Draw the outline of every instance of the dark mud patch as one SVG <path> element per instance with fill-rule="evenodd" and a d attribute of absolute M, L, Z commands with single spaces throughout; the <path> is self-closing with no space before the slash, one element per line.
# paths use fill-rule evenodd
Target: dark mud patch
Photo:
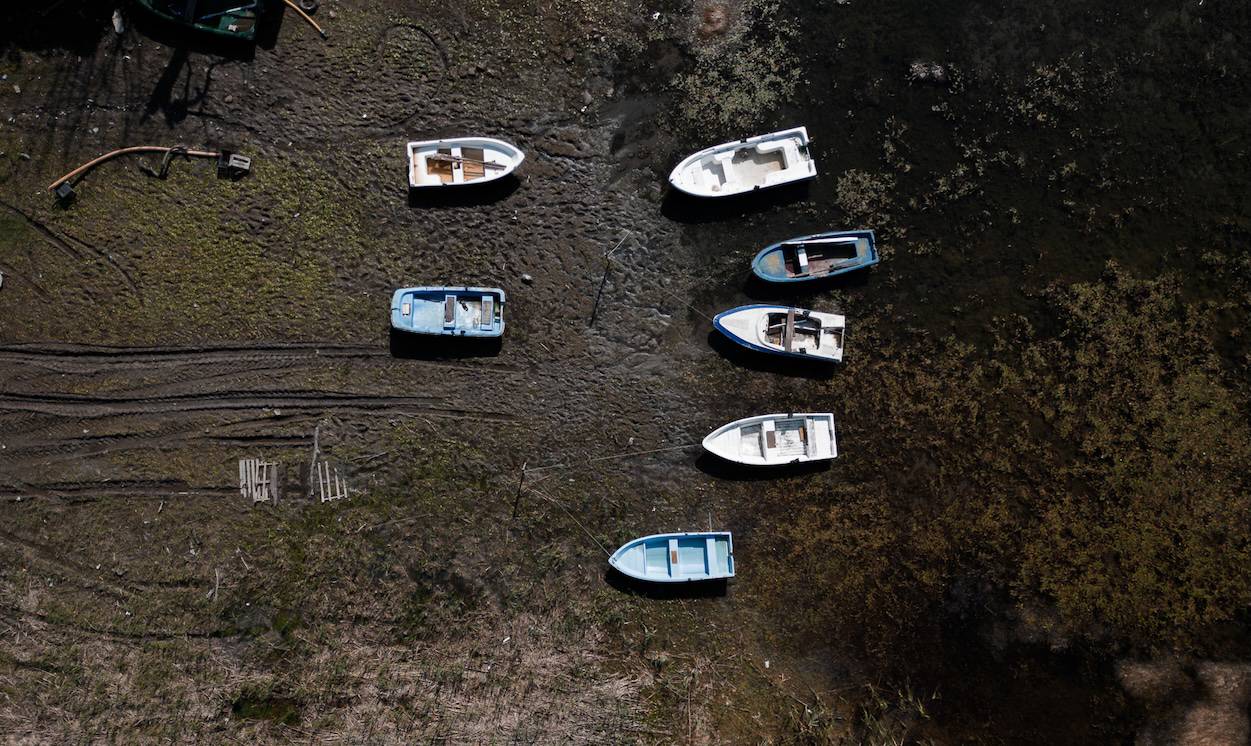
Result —
<path fill-rule="evenodd" d="M 691 225 L 710 223 L 723 223 L 729 220 L 741 219 L 750 215 L 772 213 L 779 216 L 782 209 L 794 206 L 809 199 L 811 195 L 811 186 L 809 180 L 730 197 L 710 198 L 692 196 L 673 188 L 667 190 L 661 205 L 661 212 L 666 218 L 676 222 Z M 679 156 L 674 165 L 684 156 Z M 664 171 L 666 180 L 669 172 Z"/>
<path fill-rule="evenodd" d="M 408 205 L 412 208 L 434 209 L 445 208 L 489 207 L 512 196 L 521 186 L 520 180 L 514 173 L 485 184 L 449 187 L 408 188 Z"/>
<path fill-rule="evenodd" d="M 722 480 L 744 482 L 775 482 L 783 487 L 788 479 L 812 477 L 830 472 L 832 468 L 831 461 L 824 461 L 777 465 L 768 467 L 754 467 L 728 461 L 710 453 L 703 452 L 695 459 L 695 466 L 706 475 Z"/>
<path fill-rule="evenodd" d="M 293 726 L 299 724 L 301 705 L 297 700 L 280 696 L 276 696 L 260 690 L 247 690 L 231 703 L 231 713 L 235 718 L 255 720 L 267 720 L 280 725 Z"/>
<path fill-rule="evenodd" d="M 758 372 L 791 377 L 815 380 L 829 380 L 835 376 L 838 364 L 834 363 L 813 361 L 761 352 L 747 348 L 731 340 L 714 328 L 707 335 L 707 340 L 710 347 L 732 365 Z"/>
<path fill-rule="evenodd" d="M 691 599 L 712 599 L 725 598 L 728 593 L 728 581 L 724 580 L 682 583 L 655 583 L 640 581 L 625 575 L 610 567 L 603 576 L 605 582 L 615 590 L 633 596 L 650 600 L 667 601 Z"/>
<path fill-rule="evenodd" d="M 430 361 L 463 359 L 468 358 L 494 358 L 499 356 L 503 348 L 503 341 L 501 337 L 487 338 L 447 337 L 407 333 L 390 328 L 389 333 L 389 348 L 393 357 L 404 360 L 425 360 Z"/>

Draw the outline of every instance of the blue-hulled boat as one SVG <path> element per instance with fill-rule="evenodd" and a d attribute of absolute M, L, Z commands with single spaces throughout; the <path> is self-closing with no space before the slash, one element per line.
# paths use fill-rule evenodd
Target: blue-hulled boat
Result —
<path fill-rule="evenodd" d="M 786 356 L 835 362 L 842 362 L 846 321 L 843 315 L 770 304 L 754 304 L 731 309 L 718 314 L 713 320 L 714 327 L 738 344 L 757 351 Z"/>
<path fill-rule="evenodd" d="M 625 575 L 639 580 L 651 582 L 674 583 L 725 579 L 735 576 L 732 537 L 731 532 L 701 532 L 660 534 L 642 537 L 628 542 L 611 555 L 609 564 Z"/>
<path fill-rule="evenodd" d="M 500 337 L 504 331 L 503 308 L 506 294 L 502 289 L 477 287 L 414 287 L 396 290 L 391 301 L 391 326 L 397 330 L 421 334 L 463 337 Z"/>
<path fill-rule="evenodd" d="M 877 264 L 879 259 L 873 230 L 829 232 L 789 239 L 767 247 L 757 254 L 752 263 L 753 272 L 763 280 L 774 282 L 802 282 L 835 276 Z"/>

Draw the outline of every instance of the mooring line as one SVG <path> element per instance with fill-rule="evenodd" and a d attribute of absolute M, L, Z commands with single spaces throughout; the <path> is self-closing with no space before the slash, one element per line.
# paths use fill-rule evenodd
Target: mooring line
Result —
<path fill-rule="evenodd" d="M 611 556 L 611 552 L 605 548 L 603 544 L 562 504 L 541 491 L 530 487 L 528 490 L 560 508 L 569 518 L 575 522 L 578 526 L 606 555 Z"/>
<path fill-rule="evenodd" d="M 712 322 L 712 318 L 702 311 L 676 294 L 668 291 L 661 287 L 657 286 L 656 289 L 672 298 L 677 300 L 683 305 L 702 317 Z M 607 255 L 605 260 L 616 262 L 624 269 L 629 269 L 629 267 L 619 260 Z"/>
<path fill-rule="evenodd" d="M 637 456 L 691 448 L 702 444 L 699 442 L 685 444 L 641 451 L 626 452 L 591 458 L 581 462 L 573 463 L 567 463 L 563 462 L 555 464 L 524 468 L 524 472 L 528 473 L 550 469 L 570 468 L 600 461 L 620 459 Z"/>

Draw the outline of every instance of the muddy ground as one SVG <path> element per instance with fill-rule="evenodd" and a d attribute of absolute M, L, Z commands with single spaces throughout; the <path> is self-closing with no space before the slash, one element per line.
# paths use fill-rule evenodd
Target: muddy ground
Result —
<path fill-rule="evenodd" d="M 1251 528 L 1246 480 L 1251 263 L 1248 259 L 1246 10 L 1223 3 L 1097 3 L 1076 11 L 1022 3 L 580 2 L 325 0 L 315 17 L 330 34 L 324 41 L 290 12 L 267 19 L 256 47 L 230 47 L 179 34 L 127 7 L 125 32 L 113 33 L 110 6 L 67 3 L 11 15 L 0 75 L 0 555 L 0 730 L 16 740 L 230 740 L 694 742 L 1244 742 L 1247 729 Z M 803 122 L 814 136 L 821 175 L 812 185 L 725 204 L 694 203 L 663 189 L 667 167 L 696 146 Z M 739 353 L 711 335 L 710 315 L 737 303 L 776 297 L 849 315 L 848 362 L 835 372 L 774 364 Z M 726 468 L 691 447 L 718 424 L 762 411 L 835 411 L 842 455 L 830 468 L 759 475 Z M 657 596 L 607 573 L 604 553 L 637 534 L 709 527 L 733 529 L 740 575 L 728 588 Z M 388 333 L 388 296 L 397 285 L 495 284 L 508 290 L 507 335 L 499 349 L 429 346 Z M 748 259 L 764 243 L 833 226 L 876 227 L 885 261 L 863 275 L 785 296 L 748 280 Z M 431 200 L 406 190 L 404 142 L 469 132 L 505 137 L 528 153 L 518 179 L 484 192 Z M 216 179 L 211 161 L 174 161 L 165 180 L 144 173 L 144 158 L 109 162 L 83 179 L 73 204 L 58 207 L 45 186 L 81 162 L 118 146 L 179 143 L 232 149 L 254 158 L 254 173 L 236 182 Z M 280 502 L 254 507 L 238 494 L 239 458 L 280 463 Z M 306 478 L 314 441 L 353 489 L 350 499 L 319 505 Z"/>

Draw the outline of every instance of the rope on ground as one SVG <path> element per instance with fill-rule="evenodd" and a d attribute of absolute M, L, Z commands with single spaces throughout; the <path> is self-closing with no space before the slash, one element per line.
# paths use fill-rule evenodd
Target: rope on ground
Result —
<path fill-rule="evenodd" d="M 559 502 L 539 490 L 529 487 L 529 491 L 535 494 L 561 509 L 569 518 L 575 522 L 578 526 L 606 555 L 611 556 L 611 554 L 597 538 L 567 509 Z"/>
<path fill-rule="evenodd" d="M 590 458 L 582 462 L 572 463 L 560 463 L 527 468 L 524 470 L 528 473 L 550 469 L 570 468 L 600 461 L 620 459 L 670 451 L 687 449 L 701 445 L 700 441 L 681 445 L 638 451 L 620 453 Z"/>

